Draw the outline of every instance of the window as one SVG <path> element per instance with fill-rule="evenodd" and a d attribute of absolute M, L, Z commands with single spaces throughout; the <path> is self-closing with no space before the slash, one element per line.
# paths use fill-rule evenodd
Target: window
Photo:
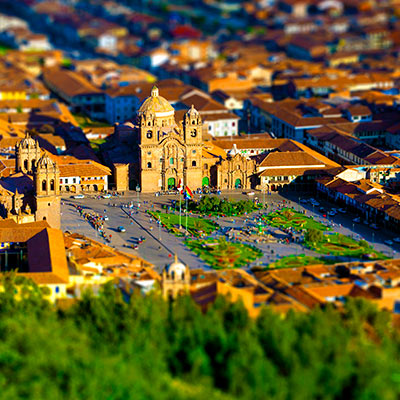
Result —
<path fill-rule="evenodd" d="M 192 161 L 192 167 L 196 167 L 196 161 Z"/>
<path fill-rule="evenodd" d="M 170 159 L 170 165 L 173 165 L 174 163 L 174 159 L 172 156 Z"/>
<path fill-rule="evenodd" d="M 197 133 L 197 130 L 195 129 L 191 131 L 191 137 L 196 137 Z"/>
<path fill-rule="evenodd" d="M 55 189 L 55 184 L 54 180 L 51 180 L 50 185 L 50 190 L 54 191 Z"/>
<path fill-rule="evenodd" d="M 60 184 L 64 183 L 63 182 L 63 179 L 61 177 L 60 179 Z"/>
<path fill-rule="evenodd" d="M 146 136 L 149 140 L 150 139 L 152 138 L 152 131 L 150 130 L 148 131 L 147 132 Z"/>
<path fill-rule="evenodd" d="M 31 163 L 31 169 L 34 170 L 35 166 L 35 160 L 32 160 Z"/>
<path fill-rule="evenodd" d="M 208 128 L 211 132 L 212 129 L 212 126 L 210 124 Z"/>
<path fill-rule="evenodd" d="M 236 122 L 232 122 L 232 127 L 235 127 L 236 126 Z"/>
<path fill-rule="evenodd" d="M 73 183 L 76 183 L 76 178 L 73 178 Z"/>
<path fill-rule="evenodd" d="M 24 169 L 27 170 L 28 168 L 28 160 L 24 160 Z"/>
<path fill-rule="evenodd" d="M 152 166 L 151 162 L 148 162 L 147 164 L 147 168 L 152 168 Z"/>
<path fill-rule="evenodd" d="M 150 157 L 151 153 L 150 150 L 148 153 L 147 151 L 147 155 L 149 155 Z"/>
<path fill-rule="evenodd" d="M 196 154 L 196 150 L 194 150 L 193 149 L 192 154 Z"/>
<path fill-rule="evenodd" d="M 46 191 L 47 185 L 47 184 L 46 180 L 43 180 L 42 183 L 42 191 Z"/>
<path fill-rule="evenodd" d="M 204 168 L 203 166 L 204 170 L 208 170 L 208 164 L 206 164 L 208 163 L 204 164 Z"/>
<path fill-rule="evenodd" d="M 59 293 L 59 288 L 57 285 L 55 288 L 55 293 Z"/>

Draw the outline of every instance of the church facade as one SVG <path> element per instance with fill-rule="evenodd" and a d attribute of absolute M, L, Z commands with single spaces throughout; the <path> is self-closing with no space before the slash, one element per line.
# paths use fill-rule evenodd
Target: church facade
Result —
<path fill-rule="evenodd" d="M 151 92 L 151 96 L 144 101 L 138 112 L 139 137 L 140 145 L 140 187 L 142 192 L 149 192 L 164 191 L 175 188 L 182 184 L 195 189 L 202 186 L 203 173 L 202 154 L 203 145 L 202 134 L 202 123 L 199 113 L 192 107 L 184 116 L 182 125 L 178 126 L 175 120 L 175 111 L 166 99 L 160 96 L 158 90 L 155 86 Z"/>
<path fill-rule="evenodd" d="M 11 218 L 20 223 L 46 220 L 52 228 L 60 229 L 60 192 L 59 188 L 60 172 L 57 163 L 52 160 L 46 153 L 42 152 L 37 142 L 27 134 L 26 137 L 17 144 L 15 149 L 16 159 L 16 172 L 9 176 L 0 180 L 0 212 L 4 218 Z"/>

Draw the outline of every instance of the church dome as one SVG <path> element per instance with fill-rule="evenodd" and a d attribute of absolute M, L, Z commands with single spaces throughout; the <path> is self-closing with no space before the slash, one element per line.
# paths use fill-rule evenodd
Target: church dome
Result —
<path fill-rule="evenodd" d="M 158 88 L 154 86 L 151 92 L 151 96 L 145 99 L 138 111 L 139 115 L 144 114 L 152 114 L 158 117 L 165 117 L 174 115 L 174 109 L 166 99 L 161 96 L 159 96 L 159 92 Z"/>
<path fill-rule="evenodd" d="M 37 166 L 40 167 L 55 167 L 55 162 L 46 154 L 44 154 L 38 161 Z"/>
<path fill-rule="evenodd" d="M 195 117 L 199 116 L 199 112 L 195 109 L 193 104 L 192 104 L 190 109 L 187 111 L 187 115 L 191 117 Z"/>
<path fill-rule="evenodd" d="M 20 146 L 24 148 L 28 148 L 35 147 L 36 145 L 36 141 L 30 136 L 28 132 L 26 132 L 25 138 L 20 142 Z"/>
<path fill-rule="evenodd" d="M 227 152 L 227 156 L 229 157 L 233 157 L 237 154 L 239 153 L 239 149 L 238 151 L 237 146 L 236 144 L 233 144 L 233 147 Z"/>
<path fill-rule="evenodd" d="M 184 275 L 186 271 L 186 266 L 182 263 L 179 262 L 176 255 L 175 254 L 175 259 L 173 263 L 166 267 L 166 272 L 171 276 L 175 276 L 179 277 L 184 276 Z"/>

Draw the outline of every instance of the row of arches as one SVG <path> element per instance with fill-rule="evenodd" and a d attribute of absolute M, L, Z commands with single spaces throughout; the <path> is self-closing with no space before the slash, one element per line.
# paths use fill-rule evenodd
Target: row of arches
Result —
<path fill-rule="evenodd" d="M 24 161 L 24 167 L 25 171 L 34 170 L 36 164 L 36 160 L 31 160 L 31 167 L 29 170 L 29 162 L 26 158 Z"/>
<path fill-rule="evenodd" d="M 89 191 L 94 191 L 96 192 L 103 189 L 103 186 L 94 184 L 95 185 L 91 185 L 87 184 L 89 185 L 80 185 L 80 189 L 82 192 L 86 191 L 91 192 Z M 67 192 L 76 193 L 78 189 L 79 186 L 73 185 L 68 185 L 64 186 L 63 190 Z M 62 190 L 61 188 L 60 186 L 60 190 Z"/>
<path fill-rule="evenodd" d="M 48 181 L 46 180 L 42 180 L 41 190 L 47 192 L 48 188 Z M 54 191 L 55 189 L 55 183 L 54 179 L 51 179 L 50 182 L 49 189 L 50 191 Z"/>

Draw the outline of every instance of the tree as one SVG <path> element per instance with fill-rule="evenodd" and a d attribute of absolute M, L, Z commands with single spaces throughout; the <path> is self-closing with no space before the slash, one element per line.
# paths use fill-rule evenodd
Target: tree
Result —
<path fill-rule="evenodd" d="M 323 232 L 317 229 L 312 228 L 308 228 L 305 235 L 305 241 L 314 245 L 315 247 L 315 245 L 323 240 Z"/>

